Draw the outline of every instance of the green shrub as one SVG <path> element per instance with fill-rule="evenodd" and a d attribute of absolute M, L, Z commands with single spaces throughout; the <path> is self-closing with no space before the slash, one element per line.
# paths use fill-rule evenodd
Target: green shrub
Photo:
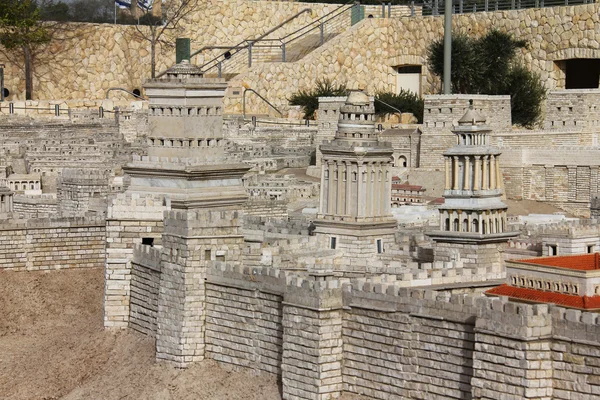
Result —
<path fill-rule="evenodd" d="M 496 30 L 492 30 L 483 37 L 476 39 L 460 34 L 453 34 L 452 47 L 452 59 L 451 84 L 453 93 L 470 94 L 505 95 L 511 95 L 511 114 L 513 123 L 531 128 L 539 122 L 542 106 L 546 93 L 538 75 L 532 73 L 516 61 L 517 50 L 527 47 L 526 41 L 514 39 L 510 34 Z M 443 57 L 444 47 L 442 38 L 430 44 L 428 51 L 428 62 L 431 71 L 439 77 L 443 78 Z"/>
<path fill-rule="evenodd" d="M 413 114 L 421 124 L 423 120 L 424 101 L 416 94 L 410 91 L 402 89 L 400 93 L 396 94 L 392 92 L 378 92 L 375 97 L 375 111 L 377 115 L 393 114 L 398 112 L 394 109 L 400 110 L 402 112 L 408 112 Z M 395 108 L 388 107 L 390 106 Z"/>
<path fill-rule="evenodd" d="M 348 93 L 348 89 L 343 85 L 334 85 L 331 80 L 325 79 L 317 79 L 315 88 L 308 90 L 301 90 L 292 94 L 292 95 L 288 100 L 291 105 L 301 106 L 303 109 L 305 119 L 315 119 L 315 113 L 318 108 L 318 97 L 323 97 L 346 96 Z"/>

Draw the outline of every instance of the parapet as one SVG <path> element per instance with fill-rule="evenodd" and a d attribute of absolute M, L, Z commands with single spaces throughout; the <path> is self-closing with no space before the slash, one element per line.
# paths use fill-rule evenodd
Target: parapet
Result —
<path fill-rule="evenodd" d="M 521 340 L 528 339 L 549 337 L 552 333 L 552 320 L 548 304 L 533 304 L 535 305 L 511 302 L 507 297 L 493 298 L 483 297 L 477 301 L 477 316 L 476 329 L 481 332 L 493 335 L 499 334 Z"/>
<path fill-rule="evenodd" d="M 153 247 L 147 245 L 135 244 L 134 249 L 132 262 L 134 263 L 153 270 L 161 273 L 161 257 L 162 249 Z"/>
<path fill-rule="evenodd" d="M 170 198 L 166 196 L 153 194 L 121 193 L 110 199 L 108 203 L 107 219 L 132 220 L 163 220 L 163 211 L 171 209 L 171 205 Z"/>

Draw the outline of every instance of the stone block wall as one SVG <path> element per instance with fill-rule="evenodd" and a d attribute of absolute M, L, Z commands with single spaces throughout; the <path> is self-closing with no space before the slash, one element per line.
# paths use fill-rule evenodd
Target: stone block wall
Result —
<path fill-rule="evenodd" d="M 130 302 L 129 327 L 150 336 L 155 337 L 157 328 L 158 298 L 160 287 L 161 261 L 161 249 L 152 247 L 148 245 L 135 245 L 131 269 Z"/>
<path fill-rule="evenodd" d="M 142 244 L 143 238 L 152 239 L 154 245 L 160 245 L 163 231 L 163 212 L 170 209 L 170 200 L 158 195 L 143 195 L 126 193 L 109 200 L 106 222 L 105 294 L 104 295 L 104 327 L 124 328 L 128 327 L 130 312 L 131 278 L 133 252 L 136 244 Z"/>
<path fill-rule="evenodd" d="M 458 120 L 464 115 L 469 106 L 469 100 L 473 100 L 473 106 L 486 120 L 492 130 L 511 130 L 510 96 L 466 95 L 433 95 L 425 97 L 424 115 L 422 129 L 419 167 L 444 170 L 443 153 L 455 145 L 457 140 L 455 135 L 451 133 L 451 129 L 458 124 Z"/>
<path fill-rule="evenodd" d="M 31 219 L 55 217 L 58 215 L 57 200 L 54 196 L 47 195 L 37 196 L 15 195 L 13 200 L 14 212 L 20 219 Z"/>
<path fill-rule="evenodd" d="M 21 223 L 13 221 L 5 221 L 0 227 L 0 269 L 7 269 L 20 271 L 47 270 L 70 268 L 82 268 L 101 267 L 104 261 L 104 255 L 106 232 L 104 220 L 91 218 L 66 218 L 64 219 L 51 219 L 31 220 Z"/>

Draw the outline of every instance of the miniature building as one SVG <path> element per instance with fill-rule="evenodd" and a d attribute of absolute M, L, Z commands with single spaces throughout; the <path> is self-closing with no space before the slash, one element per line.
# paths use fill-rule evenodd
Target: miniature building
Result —
<path fill-rule="evenodd" d="M 0 186 L 0 214 L 13 213 L 13 192 L 9 188 Z"/>
<path fill-rule="evenodd" d="M 7 185 L 13 192 L 21 194 L 42 194 L 41 185 L 41 178 L 39 174 L 11 174 L 7 179 Z"/>
<path fill-rule="evenodd" d="M 424 203 L 424 198 L 423 198 L 425 190 L 421 186 L 415 185 L 411 185 L 408 183 L 400 183 L 399 179 L 394 180 L 395 176 L 392 180 L 391 195 L 391 201 L 392 207 L 398 207 L 402 205 L 409 204 L 420 204 Z"/>
<path fill-rule="evenodd" d="M 340 248 L 356 254 L 383 253 L 385 248 L 385 243 L 393 243 L 396 224 L 390 214 L 392 146 L 388 143 L 379 143 L 374 121 L 374 107 L 370 98 L 361 91 L 352 91 L 340 111 L 338 129 L 334 140 L 321 145 L 322 161 L 320 204 L 318 216 L 314 223 L 316 227 L 315 231 L 331 249 Z"/>
<path fill-rule="evenodd" d="M 533 303 L 551 303 L 570 308 L 593 310 L 600 309 L 600 253 L 570 256 L 543 257 L 528 259 L 506 261 L 507 283 L 498 287 L 489 290 L 485 293 L 490 296 L 506 296 L 515 301 Z"/>
<path fill-rule="evenodd" d="M 435 241 L 434 253 L 437 261 L 453 261 L 463 257 L 465 262 L 475 265 L 499 266 L 501 262 L 497 245 L 518 234 L 507 232 L 507 206 L 501 201 L 502 189 L 499 161 L 500 151 L 491 145 L 489 134 L 491 130 L 485 123 L 485 119 L 474 110 L 472 105 L 459 121 L 457 126 L 453 131 L 457 138 L 457 145 L 445 152 L 445 188 L 444 195 L 445 203 L 439 207 L 440 215 L 440 230 L 428 235 Z"/>

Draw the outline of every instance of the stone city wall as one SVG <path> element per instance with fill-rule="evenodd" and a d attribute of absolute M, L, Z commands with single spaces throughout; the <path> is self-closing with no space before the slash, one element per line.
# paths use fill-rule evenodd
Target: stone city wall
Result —
<path fill-rule="evenodd" d="M 104 264 L 105 244 L 106 236 L 105 221 L 101 219 L 66 218 L 64 219 L 50 219 L 30 220 L 20 223 L 13 221 L 5 221 L 0 227 L 0 268 L 20 271 L 45 270 L 73 268 L 100 267 Z"/>
<path fill-rule="evenodd" d="M 57 200 L 55 196 L 51 195 L 32 196 L 24 195 L 15 195 L 13 199 L 13 209 L 15 214 L 21 219 L 34 219 L 41 218 L 56 217 L 58 214 Z"/>
<path fill-rule="evenodd" d="M 284 398 L 312 399 L 330 395 L 333 399 L 344 391 L 376 399 L 385 399 L 394 396 L 410 399 L 521 398 L 551 399 L 593 398 L 598 391 L 600 376 L 595 367 L 600 356 L 598 314 L 544 305 L 529 305 L 509 302 L 505 299 L 401 288 L 394 282 L 372 282 L 361 280 L 319 280 L 298 277 L 278 269 L 245 268 L 216 263 L 209 265 L 206 274 L 205 293 L 204 317 L 204 353 L 200 356 L 281 376 Z"/>

